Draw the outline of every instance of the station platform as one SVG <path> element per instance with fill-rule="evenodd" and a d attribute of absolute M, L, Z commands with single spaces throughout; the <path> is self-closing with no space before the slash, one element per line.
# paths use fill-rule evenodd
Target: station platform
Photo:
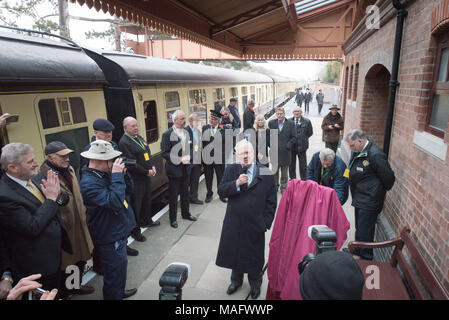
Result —
<path fill-rule="evenodd" d="M 183 289 L 182 296 L 183 300 L 244 300 L 250 291 L 250 287 L 246 275 L 242 287 L 232 295 L 227 295 L 226 291 L 230 281 L 231 270 L 216 266 L 215 262 L 222 226 L 227 204 L 220 201 L 216 192 L 216 182 L 214 179 L 214 198 L 212 202 L 202 205 L 190 204 L 190 212 L 199 219 L 194 222 L 182 219 L 178 208 L 178 229 L 173 229 L 170 225 L 166 206 L 158 215 L 162 225 L 146 229 L 143 233 L 148 240 L 142 243 L 134 241 L 130 238 L 129 243 L 131 247 L 139 250 L 139 255 L 135 257 L 128 257 L 127 289 L 138 288 L 138 293 L 127 300 L 159 300 L 159 279 L 168 265 L 174 262 L 182 262 L 190 265 L 190 275 Z M 307 152 L 307 160 L 309 161 L 314 153 L 323 148 L 321 124 L 323 116 L 329 112 L 329 105 L 324 105 L 320 117 L 316 103 L 314 100 L 310 105 L 310 113 L 303 115 L 312 121 L 314 133 L 310 140 L 310 146 Z M 95 294 L 81 296 L 72 296 L 71 300 L 97 300 L 102 299 L 102 293 L 103 277 L 90 271 L 83 280 L 96 288 Z M 347 242 L 354 240 L 354 212 L 350 197 L 343 207 L 351 226 L 348 232 Z M 265 300 L 268 281 L 266 272 L 265 272 L 261 289 L 261 294 L 257 300 Z M 292 117 L 292 110 L 296 104 L 293 97 L 284 107 L 288 118 Z M 199 199 L 204 201 L 206 194 L 206 189 L 204 180 L 200 182 Z M 266 238 L 265 243 L 266 247 L 265 262 L 268 258 L 271 230 L 265 233 Z M 278 203 L 281 198 L 280 191 L 278 197 Z"/>

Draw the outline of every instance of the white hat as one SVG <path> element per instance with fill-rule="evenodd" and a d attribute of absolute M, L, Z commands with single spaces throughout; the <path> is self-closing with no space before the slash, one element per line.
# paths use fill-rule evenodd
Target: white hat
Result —
<path fill-rule="evenodd" d="M 123 153 L 122 152 L 114 150 L 110 142 L 109 142 L 102 140 L 97 140 L 93 142 L 92 142 L 90 147 L 88 151 L 82 152 L 81 155 L 82 156 L 89 159 L 102 160 L 110 160 L 115 158 L 121 155 Z"/>

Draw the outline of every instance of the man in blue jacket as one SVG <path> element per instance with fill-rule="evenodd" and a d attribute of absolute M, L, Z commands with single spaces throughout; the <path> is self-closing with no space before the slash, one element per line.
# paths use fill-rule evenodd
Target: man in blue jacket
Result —
<path fill-rule="evenodd" d="M 95 246 L 99 251 L 103 268 L 104 281 L 103 294 L 105 300 L 120 300 L 136 293 L 137 289 L 125 290 L 127 271 L 127 255 L 126 251 L 127 237 L 136 224 L 133 212 L 125 192 L 126 188 L 124 177 L 124 171 L 125 167 L 120 158 L 116 159 L 122 153 L 113 149 L 111 143 L 103 140 L 93 141 L 89 150 L 80 154 L 89 160 L 89 166 L 83 168 L 83 173 L 80 185 L 83 201 L 87 211 L 88 227 Z"/>
<path fill-rule="evenodd" d="M 346 165 L 342 159 L 338 156 L 336 156 L 333 150 L 328 148 L 325 148 L 319 152 L 315 153 L 307 167 L 307 180 L 312 180 L 318 183 L 318 184 L 326 186 L 335 190 L 341 205 L 343 205 L 347 200 L 349 192 L 349 188 L 348 179 L 344 177 L 344 174 L 346 169 Z"/>

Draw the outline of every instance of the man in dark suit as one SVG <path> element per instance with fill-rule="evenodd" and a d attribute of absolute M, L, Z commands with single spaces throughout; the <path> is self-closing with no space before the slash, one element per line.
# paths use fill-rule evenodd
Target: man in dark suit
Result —
<path fill-rule="evenodd" d="M 297 106 L 302 107 L 302 104 L 304 100 L 304 93 L 302 91 L 302 87 L 301 87 L 297 90 L 295 100 L 296 100 Z"/>
<path fill-rule="evenodd" d="M 15 282 L 32 274 L 42 273 L 40 281 L 45 289 L 50 290 L 59 286 L 59 268 L 61 260 L 61 247 L 68 253 L 73 252 L 59 216 L 59 204 L 63 204 L 60 194 L 60 188 L 58 176 L 52 171 L 48 172 L 46 180 L 37 181 L 32 178 L 36 175 L 38 167 L 31 146 L 20 143 L 11 143 L 3 147 L 0 162 L 5 173 L 0 180 L 0 229 L 11 259 L 11 276 Z"/>
<path fill-rule="evenodd" d="M 243 129 L 244 131 L 248 129 L 253 129 L 254 124 L 255 120 L 255 113 L 254 108 L 255 104 L 254 100 L 249 100 L 248 104 L 245 109 L 244 111 L 243 118 Z"/>
<path fill-rule="evenodd" d="M 290 179 L 296 179 L 296 158 L 298 158 L 300 175 L 301 180 L 306 180 L 307 166 L 307 162 L 306 153 L 309 146 L 309 139 L 313 134 L 313 128 L 310 120 L 302 116 L 302 109 L 296 106 L 293 110 L 293 116 L 290 120 L 294 125 L 295 130 L 296 134 L 296 138 L 291 154 L 291 162 L 289 170 Z"/>
<path fill-rule="evenodd" d="M 162 136 L 161 147 L 162 156 L 166 160 L 165 165 L 166 174 L 169 180 L 169 215 L 171 228 L 178 228 L 177 217 L 177 199 L 179 194 L 181 199 L 181 214 L 183 219 L 194 221 L 198 219 L 189 213 L 189 202 L 188 193 L 189 179 L 191 168 L 192 150 L 188 133 L 184 128 L 186 117 L 183 111 L 177 109 L 172 115 L 173 126 L 164 132 Z"/>
<path fill-rule="evenodd" d="M 3 237 L 4 232 L 0 231 L 0 287 L 0 300 L 5 299 L 12 288 L 13 280 L 11 270 L 11 261 L 9 255 L 8 249 L 4 240 Z"/>
<path fill-rule="evenodd" d="M 288 171 L 291 160 L 291 151 L 296 139 L 296 132 L 293 123 L 289 121 L 285 118 L 285 110 L 281 107 L 276 108 L 276 115 L 277 119 L 274 119 L 269 122 L 268 126 L 270 130 L 274 129 L 279 131 L 278 132 L 277 151 L 275 148 L 275 141 L 270 141 L 271 152 L 278 152 L 278 161 L 277 170 L 275 174 L 275 181 L 278 188 L 279 188 L 279 171 L 281 176 L 280 189 L 281 193 L 283 193 L 287 186 L 288 180 Z M 272 159 L 274 157 L 269 157 Z"/>
<path fill-rule="evenodd" d="M 275 215 L 277 201 L 276 186 L 272 175 L 263 175 L 263 167 L 256 164 L 254 160 L 254 150 L 251 143 L 246 140 L 242 140 L 236 144 L 236 152 L 237 164 L 231 164 L 226 167 L 224 175 L 218 189 L 219 196 L 229 198 L 222 229 L 216 262 L 217 266 L 232 269 L 231 282 L 227 290 L 227 294 L 232 294 L 242 285 L 244 273 L 248 273 L 248 278 L 251 288 L 250 294 L 253 299 L 257 299 L 260 294 L 260 289 L 262 282 L 262 271 L 264 263 L 265 239 L 265 232 L 270 229 Z"/>
<path fill-rule="evenodd" d="M 203 156 L 203 162 L 204 170 L 207 192 L 205 202 L 208 203 L 212 201 L 213 195 L 212 187 L 213 183 L 213 178 L 214 170 L 217 177 L 217 189 L 222 178 L 225 166 L 225 131 L 219 124 L 221 114 L 211 109 L 208 125 L 203 126 L 202 130 L 203 146 L 204 153 Z M 226 202 L 226 198 L 220 197 L 220 201 Z"/>
<path fill-rule="evenodd" d="M 307 87 L 306 92 L 304 95 L 305 110 L 306 114 L 309 114 L 309 105 L 313 98 L 312 93 L 311 94 L 309 87 L 308 89 Z"/>
<path fill-rule="evenodd" d="M 199 121 L 199 117 L 197 113 L 192 113 L 189 117 L 189 125 L 185 128 L 189 134 L 191 143 L 190 147 L 193 149 L 192 152 L 193 156 L 191 160 L 192 165 L 190 174 L 189 187 L 189 197 L 190 203 L 202 205 L 204 202 L 198 199 L 198 194 L 199 180 L 201 173 L 202 166 L 201 163 L 201 154 L 202 150 L 201 139 L 201 133 L 198 128 Z"/>
<path fill-rule="evenodd" d="M 119 148 L 122 153 L 127 158 L 136 160 L 136 164 L 127 168 L 132 176 L 134 183 L 134 190 L 131 197 L 132 205 L 134 212 L 137 226 L 132 230 L 131 235 L 135 240 L 142 242 L 146 241 L 146 237 L 142 235 L 140 228 L 160 225 L 160 221 L 152 221 L 152 203 L 151 182 L 150 177 L 156 176 L 156 170 L 152 162 L 151 152 L 147 143 L 139 134 L 139 129 L 136 118 L 131 117 L 126 117 L 123 122 L 123 127 L 125 132 L 119 142 Z"/>

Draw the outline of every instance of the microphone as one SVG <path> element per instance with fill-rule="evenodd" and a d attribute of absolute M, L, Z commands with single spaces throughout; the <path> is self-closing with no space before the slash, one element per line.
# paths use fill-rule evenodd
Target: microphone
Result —
<path fill-rule="evenodd" d="M 242 167 L 242 174 L 247 174 L 248 168 L 249 167 L 243 166 Z M 247 189 L 248 185 L 247 183 L 242 185 L 241 184 L 240 188 L 242 191 Z"/>

